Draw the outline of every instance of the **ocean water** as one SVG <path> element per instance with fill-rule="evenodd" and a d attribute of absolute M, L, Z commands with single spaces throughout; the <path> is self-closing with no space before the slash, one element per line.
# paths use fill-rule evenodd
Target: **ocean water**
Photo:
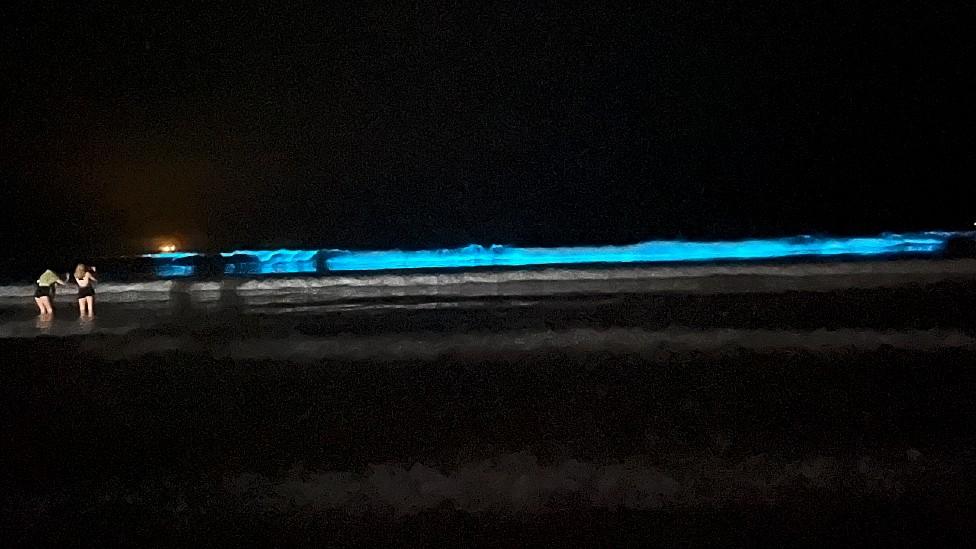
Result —
<path fill-rule="evenodd" d="M 470 245 L 458 248 L 423 250 L 354 251 L 329 249 L 317 250 L 238 250 L 209 257 L 193 252 L 173 252 L 144 255 L 153 261 L 156 275 L 165 278 L 198 276 L 202 273 L 236 275 L 300 274 L 427 269 L 449 269 L 491 267 L 534 267 L 550 265 L 583 265 L 594 264 L 615 265 L 641 263 L 688 263 L 714 261 L 746 261 L 833 257 L 862 257 L 912 255 L 921 256 L 942 254 L 951 239 L 964 237 L 963 233 L 931 231 L 918 233 L 896 234 L 892 233 L 869 237 L 827 237 L 801 236 L 786 238 L 707 242 L 683 241 L 649 241 L 631 245 L 539 248 L 498 245 Z"/>
<path fill-rule="evenodd" d="M 700 255 L 667 261 L 609 261 L 524 265 L 489 264 L 431 267 L 431 256 L 354 256 L 356 270 L 341 270 L 321 251 L 152 256 L 100 268 L 95 318 L 80 318 L 70 287 L 61 290 L 53 319 L 37 317 L 28 281 L 0 285 L 0 342 L 11 366 L 1 370 L 9 420 L 3 427 L 15 451 L 4 455 L 10 488 L 0 498 L 25 540 L 78 539 L 88 530 L 114 540 L 125 520 L 148 532 L 224 532 L 227 537 L 265 535 L 273 542 L 297 528 L 300 539 L 336 539 L 330 524 L 354 540 L 416 521 L 427 531 L 500 532 L 528 523 L 529 539 L 547 542 L 571 524 L 589 532 L 593 517 L 606 517 L 613 533 L 621 520 L 632 520 L 636 531 L 664 531 L 664 544 L 675 544 L 673 522 L 704 517 L 739 531 L 743 525 L 768 531 L 769 512 L 789 517 L 782 539 L 794 541 L 813 529 L 835 529 L 838 513 L 867 509 L 839 528 L 855 532 L 882 514 L 898 524 L 936 515 L 933 532 L 971 524 L 958 502 L 972 500 L 974 421 L 970 396 L 976 391 L 976 260 L 944 254 L 947 238 L 893 248 L 821 248 L 824 254 L 704 260 Z M 479 257 L 488 262 L 506 254 L 489 250 Z"/>
<path fill-rule="evenodd" d="M 93 320 L 79 317 L 71 290 L 63 290 L 56 300 L 57 313 L 51 320 L 36 316 L 30 285 L 0 286 L 0 338 L 140 334 L 139 344 L 113 348 L 100 341 L 106 352 L 129 356 L 156 351 L 199 348 L 198 334 L 221 334 L 197 350 L 235 358 L 318 360 L 332 357 L 365 360 L 410 357 L 426 359 L 455 354 L 471 355 L 561 349 L 592 351 L 653 349 L 661 347 L 716 349 L 723 347 L 828 349 L 891 346 L 898 348 L 972 347 L 973 341 L 965 316 L 976 275 L 976 260 L 891 260 L 772 265 L 763 264 L 531 269 L 429 273 L 374 273 L 297 277 L 229 277 L 211 282 L 180 279 L 137 282 L 101 282 L 97 291 L 97 315 Z"/>
<path fill-rule="evenodd" d="M 216 280 L 197 280 L 180 278 L 139 281 L 113 281 L 110 275 L 102 275 L 98 288 L 98 302 L 153 304 L 187 298 L 194 302 L 206 303 L 233 298 L 254 306 L 278 303 L 338 302 L 353 299 L 377 299 L 399 297 L 459 298 L 566 294 L 651 292 L 727 293 L 827 289 L 850 287 L 873 287 L 923 281 L 971 278 L 976 271 L 976 259 L 889 259 L 870 261 L 844 261 L 780 264 L 680 264 L 634 267 L 566 267 L 428 272 L 378 272 L 334 273 L 305 276 L 250 276 L 222 277 Z M 33 289 L 30 283 L 0 285 L 0 305 L 17 301 L 30 303 Z M 67 286 L 60 289 L 58 300 L 70 300 L 72 288 Z"/>
<path fill-rule="evenodd" d="M 359 252 L 328 250 L 236 251 L 213 256 L 191 253 L 156 254 L 112 262 L 99 269 L 97 320 L 78 319 L 71 285 L 60 289 L 56 319 L 38 319 L 32 298 L 33 286 L 26 282 L 0 285 L 0 337 L 66 336 L 90 334 L 118 334 L 167 326 L 170 332 L 198 330 L 203 317 L 211 330 L 233 332 L 241 327 L 224 323 L 229 318 L 262 317 L 260 327 L 252 330 L 256 336 L 293 330 L 297 318 L 315 317 L 360 319 L 349 331 L 373 331 L 374 325 L 384 325 L 390 334 L 401 330 L 387 320 L 405 314 L 415 318 L 434 318 L 441 340 L 435 343 L 408 334 L 405 339 L 302 341 L 296 343 L 317 349 L 306 356 L 335 354 L 329 346 L 413 349 L 476 349 L 480 344 L 448 338 L 465 336 L 465 318 L 495 314 L 506 317 L 491 328 L 530 347 L 542 339 L 549 345 L 567 345 L 577 337 L 592 341 L 594 336 L 539 330 L 540 325 L 519 325 L 519 315 L 543 319 L 570 306 L 582 319 L 601 307 L 601 299 L 619 305 L 632 296 L 733 296 L 836 292 L 971 282 L 976 278 L 976 258 L 949 259 L 945 253 L 950 240 L 963 237 L 962 233 L 931 232 L 863 238 L 796 238 L 731 242 L 647 242 L 631 246 L 553 249 L 473 246 L 451 250 Z M 630 345 L 634 341 L 663 341 L 659 335 L 622 332 L 596 346 Z M 816 341 L 796 342 L 788 334 L 775 340 L 746 331 L 745 340 L 819 345 Z M 481 347 L 513 348 L 504 337 Z M 706 333 L 698 339 L 704 346 L 722 336 Z M 726 326 L 735 330 L 757 328 L 748 323 Z M 586 321 L 564 326 L 568 329 L 588 328 Z M 884 341 L 883 334 L 867 334 L 869 341 Z M 695 329 L 700 322 L 690 320 L 684 328 Z M 952 339 L 953 334 L 933 336 Z"/>

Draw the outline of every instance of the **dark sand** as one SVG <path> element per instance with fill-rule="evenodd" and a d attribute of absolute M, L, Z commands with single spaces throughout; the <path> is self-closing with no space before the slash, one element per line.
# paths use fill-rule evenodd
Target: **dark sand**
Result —
<path fill-rule="evenodd" d="M 221 544 L 320 544 L 607 545 L 646 542 L 663 545 L 710 544 L 963 544 L 972 533 L 976 507 L 976 349 L 965 346 L 924 351 L 890 346 L 777 349 L 712 348 L 702 351 L 663 345 L 641 350 L 535 348 L 519 351 L 449 354 L 427 359 L 231 360 L 208 351 L 229 341 L 390 334 L 492 334 L 507 330 L 639 328 L 643 330 L 749 328 L 810 332 L 823 328 L 905 332 L 948 329 L 972 336 L 976 294 L 968 283 L 897 289 L 775 295 L 566 297 L 525 307 L 501 303 L 475 309 L 400 309 L 314 315 L 266 316 L 232 309 L 161 320 L 160 326 L 128 334 L 0 340 L 0 426 L 4 443 L 0 471 L 0 528 L 5 545 L 193 544 L 202 538 Z M 151 346 L 129 355 L 102 352 L 172 333 L 197 343 L 191 350 L 154 352 Z"/>

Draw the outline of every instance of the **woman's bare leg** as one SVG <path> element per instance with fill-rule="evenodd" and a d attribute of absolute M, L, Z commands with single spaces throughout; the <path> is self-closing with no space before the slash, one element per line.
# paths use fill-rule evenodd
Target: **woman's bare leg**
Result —
<path fill-rule="evenodd" d="M 94 300 L 93 296 L 88 296 L 78 301 L 82 307 L 82 314 L 86 314 L 85 313 L 86 308 L 88 316 L 93 315 L 93 310 Z"/>
<path fill-rule="evenodd" d="M 53 314 L 53 307 L 50 299 L 48 296 L 44 296 L 38 299 L 39 305 L 42 309 L 42 314 Z"/>
<path fill-rule="evenodd" d="M 38 307 L 40 315 L 41 314 L 45 314 L 46 312 L 45 306 L 44 306 L 42 302 L 42 298 L 38 297 L 35 297 L 35 302 Z"/>

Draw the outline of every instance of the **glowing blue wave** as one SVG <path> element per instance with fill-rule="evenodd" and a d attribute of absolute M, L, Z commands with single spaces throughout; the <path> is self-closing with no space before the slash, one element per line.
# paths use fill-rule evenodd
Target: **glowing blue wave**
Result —
<path fill-rule="evenodd" d="M 318 271 L 318 250 L 294 250 L 280 249 L 278 250 L 241 250 L 220 254 L 227 262 L 224 268 L 225 274 L 285 274 L 314 273 Z"/>
<path fill-rule="evenodd" d="M 197 271 L 195 263 L 196 258 L 202 257 L 202 254 L 190 252 L 166 252 L 162 253 L 144 254 L 141 257 L 153 259 L 155 273 L 158 277 L 165 278 L 171 278 L 190 277 L 195 275 Z"/>
<path fill-rule="evenodd" d="M 195 276 L 196 272 L 196 267 L 193 265 L 185 265 L 167 264 L 158 264 L 155 268 L 156 275 L 162 278 L 174 278 Z"/>
<path fill-rule="evenodd" d="M 143 254 L 142 257 L 157 259 L 161 259 L 172 260 L 192 258 L 202 256 L 198 253 L 188 252 L 167 252 L 163 253 Z"/>
<path fill-rule="evenodd" d="M 886 234 L 875 237 L 840 238 L 803 236 L 777 239 L 756 239 L 720 242 L 654 241 L 622 246 L 527 248 L 493 245 L 488 247 L 473 245 L 451 249 L 405 251 L 287 250 L 241 250 L 219 254 L 224 264 L 224 273 L 232 275 L 297 274 L 330 271 L 369 271 L 378 270 L 550 265 L 686 262 L 775 259 L 797 257 L 840 256 L 872 256 L 906 254 L 935 254 L 944 251 L 949 239 L 960 234 L 949 232 L 926 232 L 906 234 Z M 157 275 L 163 277 L 193 276 L 196 271 L 194 266 L 198 253 L 162 253 L 147 255 L 156 261 Z"/>
<path fill-rule="evenodd" d="M 473 245 L 455 249 L 400 251 L 335 252 L 325 261 L 329 271 L 345 271 L 496 266 L 522 266 L 564 264 L 684 262 L 702 261 L 771 259 L 806 256 L 926 254 L 941 252 L 953 233 L 929 232 L 902 235 L 892 234 L 866 238 L 826 238 L 805 236 L 779 239 L 758 239 L 729 242 L 653 241 L 624 246 L 537 248 L 523 248 L 494 245 L 489 247 Z"/>

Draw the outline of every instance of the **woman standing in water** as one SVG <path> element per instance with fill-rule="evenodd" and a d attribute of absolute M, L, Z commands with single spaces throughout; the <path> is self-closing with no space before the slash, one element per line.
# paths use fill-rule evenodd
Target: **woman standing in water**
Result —
<path fill-rule="evenodd" d="M 94 287 L 98 280 L 92 275 L 95 271 L 94 267 L 89 268 L 84 264 L 78 264 L 74 272 L 74 276 L 75 280 L 78 285 L 78 300 L 80 313 L 82 316 L 89 315 L 93 315 L 94 297 L 95 294 Z"/>
<path fill-rule="evenodd" d="M 39 278 L 36 282 L 36 287 L 34 295 L 35 302 L 39 309 L 41 315 L 48 315 L 53 313 L 53 305 L 55 294 L 55 289 L 57 285 L 63 285 L 66 283 L 57 276 L 52 270 L 46 270 Z"/>

